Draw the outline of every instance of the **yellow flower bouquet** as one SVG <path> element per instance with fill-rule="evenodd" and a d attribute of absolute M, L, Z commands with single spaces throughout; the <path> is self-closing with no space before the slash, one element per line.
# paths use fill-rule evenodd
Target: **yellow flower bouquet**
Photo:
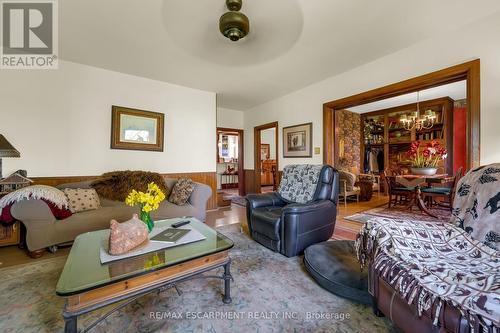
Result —
<path fill-rule="evenodd" d="M 154 226 L 154 224 L 151 218 L 150 213 L 155 210 L 159 208 L 159 204 L 165 199 L 165 195 L 159 187 L 159 186 L 152 182 L 148 186 L 147 191 L 145 192 L 138 191 L 134 189 L 131 191 L 125 200 L 125 203 L 130 206 L 135 206 L 139 205 L 141 207 L 141 211 L 140 218 L 147 226 L 150 233 Z"/>

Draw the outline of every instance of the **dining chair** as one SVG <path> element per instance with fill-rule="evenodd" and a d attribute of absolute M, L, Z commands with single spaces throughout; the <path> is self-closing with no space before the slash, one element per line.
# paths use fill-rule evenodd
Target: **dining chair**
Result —
<path fill-rule="evenodd" d="M 393 205 L 401 204 L 409 202 L 411 198 L 414 194 L 415 188 L 413 187 L 406 187 L 401 185 L 396 182 L 395 176 L 402 174 L 399 170 L 389 169 L 389 168 L 383 171 L 384 178 L 388 191 L 389 200 L 388 205 L 388 209 Z"/>
<path fill-rule="evenodd" d="M 461 166 L 457 171 L 454 177 L 450 187 L 425 187 L 421 189 L 423 196 L 427 199 L 428 203 L 432 205 L 436 198 L 442 198 L 446 200 L 438 202 L 438 205 L 448 208 L 451 210 L 452 208 L 454 198 L 456 189 L 458 182 L 462 176 L 463 172 L 463 168 Z"/>

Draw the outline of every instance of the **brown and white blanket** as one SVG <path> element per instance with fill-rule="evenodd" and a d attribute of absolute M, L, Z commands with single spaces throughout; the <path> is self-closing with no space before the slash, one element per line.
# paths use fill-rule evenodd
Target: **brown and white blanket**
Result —
<path fill-rule="evenodd" d="M 452 217 L 450 222 L 464 229 L 473 238 L 482 242 L 493 249 L 500 250 L 500 163 L 496 163 L 476 168 L 470 171 L 459 181 L 454 200 Z"/>
<path fill-rule="evenodd" d="M 500 253 L 471 238 L 464 230 L 449 223 L 421 222 L 402 219 L 375 218 L 368 221 L 358 235 L 356 246 L 358 259 L 363 267 L 371 263 L 378 275 L 384 278 L 410 304 L 417 298 L 419 315 L 435 306 L 436 311 L 431 315 L 436 326 L 438 323 L 443 303 L 448 302 L 454 305 L 468 319 L 472 329 L 482 327 L 488 332 L 500 332 Z"/>

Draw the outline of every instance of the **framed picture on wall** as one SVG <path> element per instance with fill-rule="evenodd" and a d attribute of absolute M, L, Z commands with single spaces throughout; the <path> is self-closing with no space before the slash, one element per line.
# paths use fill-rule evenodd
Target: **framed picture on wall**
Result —
<path fill-rule="evenodd" d="M 164 113 L 159 113 L 129 108 L 118 106 L 112 106 L 111 149 L 137 150 L 152 151 L 163 151 L 164 143 Z"/>
<path fill-rule="evenodd" d="M 283 152 L 283 158 L 306 157 L 312 157 L 312 123 L 307 123 L 298 125 L 286 127 L 283 128 L 283 143 L 284 147 Z"/>
<path fill-rule="evenodd" d="M 261 159 L 262 161 L 267 160 L 270 158 L 270 144 L 261 144 Z"/>

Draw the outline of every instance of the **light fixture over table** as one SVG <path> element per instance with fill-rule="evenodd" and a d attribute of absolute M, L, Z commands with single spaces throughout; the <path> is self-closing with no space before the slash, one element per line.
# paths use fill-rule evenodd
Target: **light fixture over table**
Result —
<path fill-rule="evenodd" d="M 419 98 L 419 92 L 417 92 L 417 110 L 408 114 L 404 114 L 400 116 L 400 121 L 402 124 L 403 128 L 409 131 L 415 129 L 417 130 L 428 129 L 433 128 L 436 117 L 436 113 L 430 109 L 426 110 L 423 116 L 420 115 Z"/>
<path fill-rule="evenodd" d="M 232 41 L 237 41 L 243 38 L 248 34 L 250 30 L 250 26 L 248 17 L 239 11 L 242 6 L 242 0 L 226 0 L 226 6 L 230 11 L 222 15 L 219 21 L 219 28 L 221 33 Z"/>

